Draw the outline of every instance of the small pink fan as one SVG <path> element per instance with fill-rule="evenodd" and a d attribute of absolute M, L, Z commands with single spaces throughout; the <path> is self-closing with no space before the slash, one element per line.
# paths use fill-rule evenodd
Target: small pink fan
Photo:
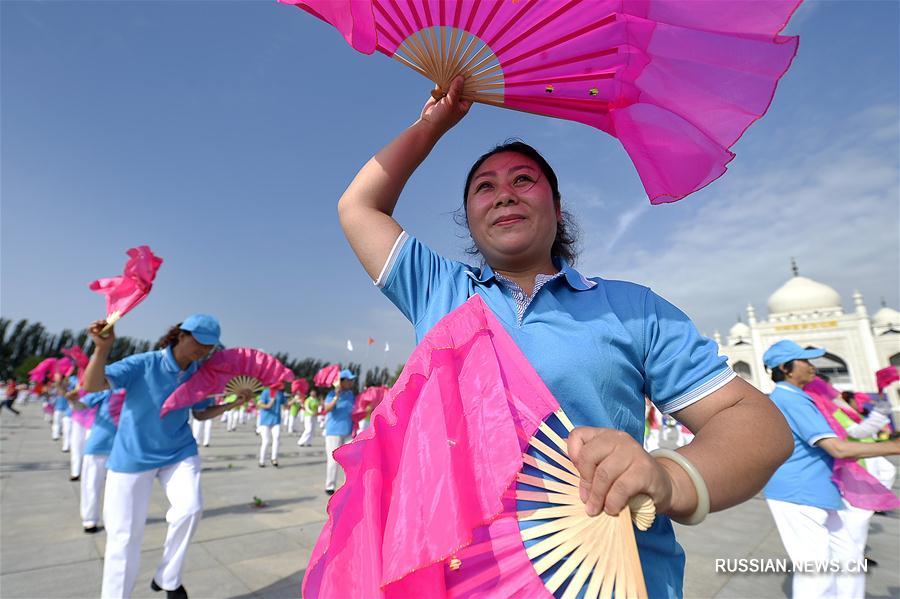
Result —
<path fill-rule="evenodd" d="M 332 387 L 340 377 L 341 366 L 338 364 L 332 364 L 321 369 L 314 375 L 313 384 L 317 387 Z"/>
<path fill-rule="evenodd" d="M 245 390 L 257 392 L 265 388 L 294 380 L 294 374 L 276 358 L 259 350 L 244 348 L 231 348 L 214 353 L 189 380 L 178 387 L 164 402 L 161 411 L 161 417 L 171 411 L 188 407 L 208 397 L 224 393 L 238 393 Z"/>
<path fill-rule="evenodd" d="M 43 383 L 50 377 L 55 370 L 56 358 L 47 358 L 42 361 L 34 368 L 29 373 L 29 379 L 35 383 Z"/>
<path fill-rule="evenodd" d="M 876 371 L 876 377 L 877 385 L 880 393 L 885 388 L 894 382 L 900 380 L 900 367 L 894 366 L 889 366 Z"/>
<path fill-rule="evenodd" d="M 68 358 L 61 358 L 56 360 L 53 371 L 54 377 L 58 379 L 65 376 L 69 376 L 74 373 L 75 366 L 72 360 Z"/>
<path fill-rule="evenodd" d="M 309 391 L 309 385 L 308 381 L 304 378 L 298 378 L 293 381 L 291 385 L 291 390 L 292 394 L 297 394 L 303 396 L 307 395 Z"/>
<path fill-rule="evenodd" d="M 462 97 L 475 102 L 584 123 L 618 138 L 631 158 L 653 204 L 673 202 L 705 186 L 723 174 L 734 155 L 729 150 L 747 128 L 767 111 L 778 83 L 795 57 L 799 39 L 780 35 L 801 0 L 514 0 L 510 1 L 384 0 L 279 0 L 297 6 L 335 27 L 356 50 L 370 55 L 376 50 L 434 82 L 442 91 L 460 74 L 466 79 Z"/>
<path fill-rule="evenodd" d="M 62 350 L 62 353 L 74 362 L 76 366 L 79 370 L 83 370 L 88 366 L 89 358 L 79 346 L 73 346 L 73 347 Z"/>
<path fill-rule="evenodd" d="M 150 291 L 157 272 L 163 261 L 152 253 L 148 246 L 138 246 L 127 251 L 129 258 L 125 265 L 123 275 L 115 277 L 99 279 L 89 284 L 89 288 L 93 291 L 106 295 L 107 305 L 107 324 L 101 334 L 105 333 L 124 315 L 146 298 Z"/>

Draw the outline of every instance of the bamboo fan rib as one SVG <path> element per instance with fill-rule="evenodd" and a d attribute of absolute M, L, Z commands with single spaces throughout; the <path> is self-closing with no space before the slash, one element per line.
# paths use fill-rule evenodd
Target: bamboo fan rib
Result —
<path fill-rule="evenodd" d="M 566 441 L 546 421 L 528 443 L 545 458 L 541 459 L 529 454 L 523 455 L 523 463 L 549 477 L 545 478 L 521 472 L 517 476 L 516 498 L 523 501 L 538 502 L 544 506 L 517 510 L 518 521 L 534 524 L 521 530 L 521 538 L 527 545 L 526 552 L 539 576 L 557 568 L 544 582 L 551 594 L 561 590 L 563 599 L 573 599 L 583 591 L 586 599 L 619 597 L 640 598 L 647 596 L 632 523 L 642 531 L 651 526 L 655 517 L 655 508 L 649 497 L 643 495 L 635 496 L 617 517 L 603 513 L 593 518 L 587 515 L 579 496 L 579 476 L 567 454 Z M 561 410 L 554 415 L 566 430 L 571 431 L 575 427 Z"/>
<path fill-rule="evenodd" d="M 233 378 L 226 383 L 224 390 L 225 395 L 237 394 L 248 391 L 254 394 L 258 393 L 264 389 L 264 385 L 259 380 L 254 377 L 241 375 Z"/>

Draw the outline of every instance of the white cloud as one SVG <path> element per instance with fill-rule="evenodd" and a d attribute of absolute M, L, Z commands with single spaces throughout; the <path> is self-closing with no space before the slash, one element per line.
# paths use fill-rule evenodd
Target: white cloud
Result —
<path fill-rule="evenodd" d="M 755 305 L 758 315 L 765 316 L 765 299 L 790 277 L 789 259 L 796 256 L 802 274 L 830 285 L 840 292 L 848 309 L 853 289 L 862 291 L 872 312 L 882 295 L 895 304 L 900 283 L 898 227 L 900 206 L 896 107 L 880 105 L 859 112 L 827 135 L 815 130 L 800 136 L 795 147 L 781 147 L 764 158 L 759 158 L 753 175 L 745 167 L 728 174 L 711 188 L 674 206 L 624 212 L 608 236 L 592 235 L 582 257 L 585 272 L 648 284 L 687 311 L 702 330 L 727 329 L 749 301 Z M 631 227 L 639 216 L 641 227 Z"/>

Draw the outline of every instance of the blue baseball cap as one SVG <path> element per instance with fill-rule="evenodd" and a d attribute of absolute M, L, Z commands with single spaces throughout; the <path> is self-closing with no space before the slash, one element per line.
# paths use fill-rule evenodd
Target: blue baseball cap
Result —
<path fill-rule="evenodd" d="M 184 320 L 180 327 L 181 330 L 190 332 L 196 341 L 204 345 L 222 345 L 219 338 L 221 331 L 219 322 L 215 317 L 207 314 L 196 314 L 190 316 Z"/>
<path fill-rule="evenodd" d="M 356 376 L 352 371 L 348 369 L 345 369 L 340 371 L 340 379 L 344 379 L 353 380 L 357 378 Z"/>
<path fill-rule="evenodd" d="M 805 349 L 793 341 L 787 340 L 782 340 L 772 345 L 765 353 L 763 357 L 763 361 L 766 367 L 771 369 L 796 359 L 804 359 L 817 358 L 823 356 L 827 351 L 820 348 L 815 348 Z"/>

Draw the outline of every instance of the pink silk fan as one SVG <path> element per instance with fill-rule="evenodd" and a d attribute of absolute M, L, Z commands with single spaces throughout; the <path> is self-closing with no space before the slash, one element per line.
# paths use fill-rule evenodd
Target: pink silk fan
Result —
<path fill-rule="evenodd" d="M 260 350 L 245 348 L 232 348 L 216 352 L 184 383 L 179 386 L 164 402 L 160 412 L 161 417 L 173 410 L 185 408 L 197 403 L 211 396 L 227 393 L 236 393 L 245 390 L 257 392 L 267 387 L 280 386 L 285 382 L 294 380 L 294 374 L 276 358 Z"/>
<path fill-rule="evenodd" d="M 317 387 L 332 387 L 339 380 L 340 376 L 341 366 L 338 364 L 333 364 L 322 368 L 314 375 L 313 384 Z"/>
<path fill-rule="evenodd" d="M 315 546 L 303 580 L 302 596 L 311 599 L 322 597 L 406 598 L 411 597 L 550 597 L 557 591 L 564 597 L 647 597 L 632 522 L 641 530 L 648 529 L 656 513 L 649 498 L 639 495 L 617 516 L 588 517 L 579 496 L 579 474 L 566 454 L 566 443 L 559 431 L 573 427 L 549 390 L 477 294 L 434 326 L 411 355 L 399 379 L 372 414 L 372 424 L 334 454 L 346 473 L 346 482 L 328 502 L 328 519 Z"/>
<path fill-rule="evenodd" d="M 466 79 L 463 98 L 480 103 L 584 123 L 616 137 L 629 153 L 652 204 L 675 202 L 722 176 L 734 155 L 729 149 L 750 125 L 767 112 L 780 77 L 787 71 L 797 50 L 798 38 L 779 35 L 802 0 L 279 0 L 293 4 L 335 27 L 355 49 L 368 55 L 377 50 L 436 83 L 440 95 L 460 73 Z"/>
<path fill-rule="evenodd" d="M 107 324 L 103 330 L 105 334 L 118 320 L 146 298 L 150 291 L 157 272 L 163 261 L 152 253 L 149 247 L 144 245 L 129 249 L 126 253 L 129 257 L 121 276 L 99 279 L 89 284 L 91 290 L 106 296 L 107 312 L 106 318 Z"/>

